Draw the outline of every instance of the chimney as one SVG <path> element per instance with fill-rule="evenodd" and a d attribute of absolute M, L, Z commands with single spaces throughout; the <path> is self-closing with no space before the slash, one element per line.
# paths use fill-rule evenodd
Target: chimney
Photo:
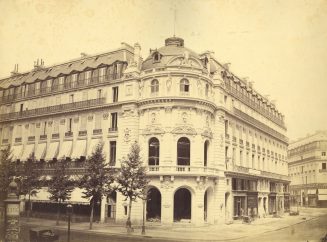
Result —
<path fill-rule="evenodd" d="M 141 56 L 140 55 L 141 47 L 139 43 L 135 43 L 134 46 L 134 63 L 136 63 L 136 65 L 138 68 L 140 64 L 140 60 Z"/>
<path fill-rule="evenodd" d="M 15 64 L 14 69 L 11 73 L 11 76 L 15 76 L 20 74 L 18 71 L 18 64 Z"/>
<path fill-rule="evenodd" d="M 43 59 L 37 59 L 37 61 L 34 61 L 34 70 L 40 70 L 44 68 L 44 63 Z"/>
<path fill-rule="evenodd" d="M 253 87 L 253 83 L 255 82 L 251 81 L 249 82 L 248 83 L 250 88 L 252 89 Z"/>

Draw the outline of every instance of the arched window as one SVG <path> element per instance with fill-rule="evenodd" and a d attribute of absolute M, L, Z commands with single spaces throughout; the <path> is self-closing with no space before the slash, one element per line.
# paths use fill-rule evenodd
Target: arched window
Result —
<path fill-rule="evenodd" d="M 160 144 L 158 139 L 154 137 L 149 140 L 149 156 L 148 165 L 159 165 L 159 160 Z"/>
<path fill-rule="evenodd" d="M 189 92 L 189 81 L 186 79 L 182 79 L 180 82 L 180 92 L 185 92 L 183 93 L 188 92 Z"/>
<path fill-rule="evenodd" d="M 152 94 L 160 92 L 159 91 L 159 83 L 157 79 L 155 79 L 151 81 L 151 92 Z"/>
<path fill-rule="evenodd" d="M 160 53 L 156 52 L 155 54 L 154 52 L 153 58 L 154 63 L 155 62 L 159 62 L 161 58 Z"/>
<path fill-rule="evenodd" d="M 183 137 L 179 139 L 177 143 L 177 165 L 185 165 L 189 166 L 190 164 L 190 142 L 188 138 L 184 137 Z"/>
<path fill-rule="evenodd" d="M 207 166 L 208 159 L 208 155 L 209 141 L 207 141 L 209 140 L 205 141 L 204 146 L 204 166 Z"/>

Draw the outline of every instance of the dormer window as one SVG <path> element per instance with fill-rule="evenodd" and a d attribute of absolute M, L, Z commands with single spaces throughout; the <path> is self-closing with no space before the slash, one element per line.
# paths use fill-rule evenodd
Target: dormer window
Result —
<path fill-rule="evenodd" d="M 160 62 L 161 58 L 161 54 L 159 52 L 155 52 L 153 55 L 153 62 Z"/>

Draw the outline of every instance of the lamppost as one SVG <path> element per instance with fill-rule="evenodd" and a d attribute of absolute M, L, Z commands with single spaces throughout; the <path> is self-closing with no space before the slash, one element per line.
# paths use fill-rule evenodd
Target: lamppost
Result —
<path fill-rule="evenodd" d="M 67 242 L 70 242 L 70 228 L 71 216 L 73 211 L 72 210 L 72 205 L 69 203 L 67 206 L 68 223 L 68 229 Z"/>
<path fill-rule="evenodd" d="M 7 199 L 3 202 L 5 202 L 6 211 L 5 209 L 5 241 L 8 242 L 18 242 L 19 240 L 19 236 L 20 228 L 19 224 L 20 214 L 20 201 L 17 195 L 16 196 L 17 189 L 17 185 L 14 180 L 9 184 L 8 194 Z"/>
<path fill-rule="evenodd" d="M 141 234 L 144 235 L 145 235 L 145 208 L 146 198 L 143 198 L 143 217 L 142 226 L 142 230 Z"/>

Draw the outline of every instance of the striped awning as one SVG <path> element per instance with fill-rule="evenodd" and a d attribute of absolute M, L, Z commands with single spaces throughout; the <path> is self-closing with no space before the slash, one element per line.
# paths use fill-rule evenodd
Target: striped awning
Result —
<path fill-rule="evenodd" d="M 17 160 L 21 159 L 22 152 L 23 150 L 23 146 L 21 145 L 15 145 L 17 146 L 12 146 L 12 150 L 11 152 L 12 156 L 12 160 Z"/>
<path fill-rule="evenodd" d="M 82 156 L 86 156 L 86 140 L 82 139 L 84 140 L 77 140 L 74 146 L 73 145 L 73 150 L 71 155 L 71 159 L 78 159 Z"/>
<path fill-rule="evenodd" d="M 40 160 L 45 158 L 44 157 L 46 152 L 46 143 L 42 143 L 38 144 L 36 148 L 35 155 L 36 160 Z"/>
<path fill-rule="evenodd" d="M 28 160 L 29 157 L 30 159 L 30 155 L 34 152 L 35 148 L 35 144 L 34 143 L 32 144 L 27 144 L 24 149 L 23 153 L 20 160 L 24 161 Z"/>
<path fill-rule="evenodd" d="M 46 155 L 44 159 L 47 160 L 52 160 L 52 159 L 57 157 L 58 152 L 59 142 L 54 142 L 50 143 L 49 147 L 48 147 Z"/>
<path fill-rule="evenodd" d="M 59 150 L 58 159 L 64 158 L 64 157 L 66 158 L 71 156 L 72 146 L 72 142 L 74 141 L 69 140 L 68 141 L 64 141 L 61 145 Z"/>
<path fill-rule="evenodd" d="M 99 139 L 91 139 L 90 145 L 88 147 L 87 156 L 90 156 L 91 155 L 93 151 L 95 151 L 96 146 L 98 145 L 101 140 Z"/>

